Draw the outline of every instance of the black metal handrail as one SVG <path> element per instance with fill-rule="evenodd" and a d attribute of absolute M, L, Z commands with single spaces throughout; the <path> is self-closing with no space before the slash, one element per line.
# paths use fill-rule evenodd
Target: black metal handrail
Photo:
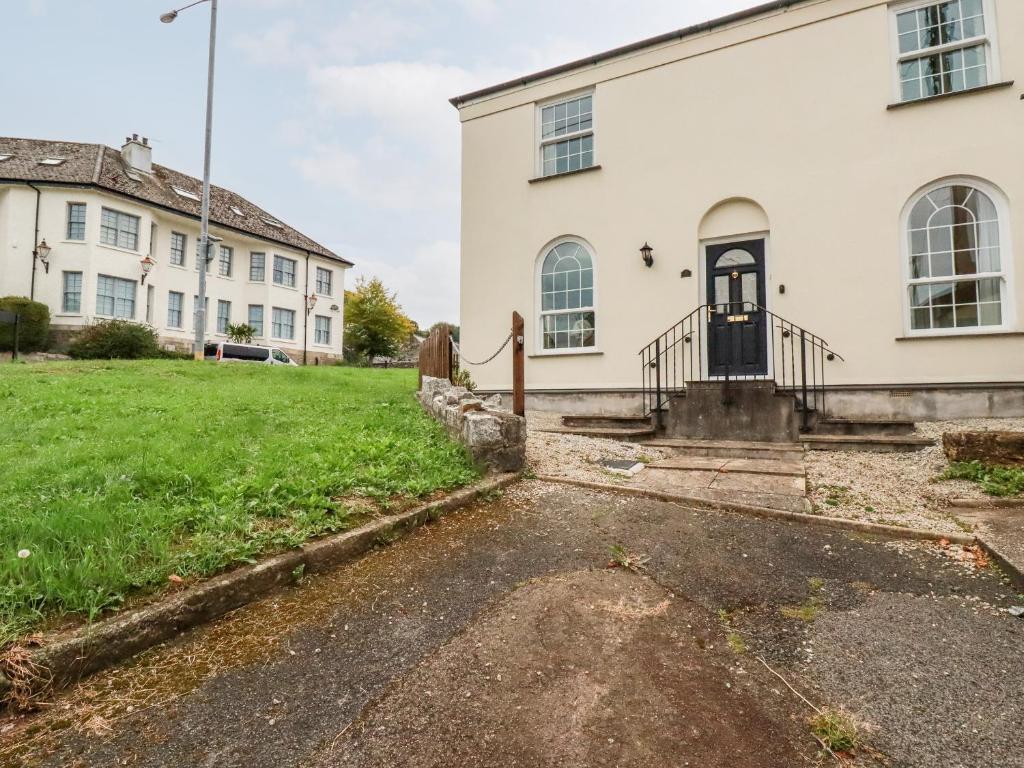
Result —
<path fill-rule="evenodd" d="M 824 362 L 845 359 L 830 348 L 824 339 L 752 302 L 732 302 L 724 304 L 702 304 L 640 351 L 643 374 L 643 399 L 644 415 L 655 415 L 657 426 L 661 428 L 664 409 L 672 398 L 685 392 L 688 383 L 712 380 L 724 380 L 726 394 L 730 380 L 772 380 L 778 389 L 791 391 L 797 399 L 797 408 L 801 413 L 801 429 L 806 432 L 810 427 L 810 413 L 825 411 Z M 724 376 L 711 376 L 706 373 L 708 359 L 705 332 L 711 314 L 719 312 L 736 315 L 756 312 L 766 313 L 768 329 L 768 359 L 765 373 L 735 375 L 727 364 Z"/>

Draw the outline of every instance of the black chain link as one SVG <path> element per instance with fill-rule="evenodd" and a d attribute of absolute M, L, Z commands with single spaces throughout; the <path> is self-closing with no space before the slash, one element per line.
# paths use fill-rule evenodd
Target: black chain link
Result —
<path fill-rule="evenodd" d="M 459 356 L 460 362 L 475 366 L 482 366 L 494 360 L 507 346 L 512 339 L 513 335 L 513 332 L 511 332 L 496 352 L 482 362 L 473 362 L 465 359 L 457 342 L 452 342 Z"/>

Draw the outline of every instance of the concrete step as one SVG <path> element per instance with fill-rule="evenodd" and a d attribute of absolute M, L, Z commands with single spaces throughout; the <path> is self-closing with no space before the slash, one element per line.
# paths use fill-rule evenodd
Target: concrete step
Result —
<path fill-rule="evenodd" d="M 912 435 L 915 428 L 915 422 L 907 420 L 885 419 L 849 419 L 837 418 L 835 419 L 819 419 L 815 427 L 814 434 L 821 435 L 887 436 L 893 436 Z"/>
<path fill-rule="evenodd" d="M 609 439 L 627 442 L 641 441 L 656 436 L 656 431 L 653 427 L 641 428 L 626 428 L 596 427 L 592 428 L 582 427 L 577 428 L 563 427 L 561 428 L 550 428 L 538 430 L 539 432 L 561 434 L 572 434 L 589 437 Z"/>
<path fill-rule="evenodd" d="M 576 415 L 568 414 L 560 417 L 563 427 L 577 428 L 648 429 L 652 427 L 651 417 L 636 415 Z"/>
<path fill-rule="evenodd" d="M 760 459 L 773 459 L 798 462 L 802 460 L 804 450 L 802 445 L 798 443 L 739 441 L 726 441 L 678 438 L 655 438 L 643 440 L 644 444 L 654 447 L 671 448 L 676 456 L 685 457 L 710 457 Z"/>
<path fill-rule="evenodd" d="M 771 459 L 759 459 L 692 456 L 675 456 L 649 464 L 648 468 L 684 471 L 713 471 L 731 474 L 765 475 L 785 477 L 805 477 L 805 471 L 802 461 Z"/>
<path fill-rule="evenodd" d="M 802 445 L 809 450 L 853 451 L 894 452 L 907 452 L 921 450 L 936 443 L 931 438 L 907 436 L 849 435 L 826 435 L 808 434 L 801 437 Z"/>

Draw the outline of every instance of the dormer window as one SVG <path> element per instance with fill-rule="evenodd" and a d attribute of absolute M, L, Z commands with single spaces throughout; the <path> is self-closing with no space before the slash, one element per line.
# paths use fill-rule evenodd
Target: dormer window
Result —
<path fill-rule="evenodd" d="M 243 212 L 239 207 L 235 206 L 230 206 L 231 212 L 237 216 L 241 217 L 245 216 Z"/>
<path fill-rule="evenodd" d="M 897 63 L 900 101 L 905 102 L 969 90 L 987 85 L 994 80 L 995 60 L 991 35 L 992 15 L 988 10 L 989 0 L 931 0 L 895 7 L 893 13 L 897 46 Z"/>
<path fill-rule="evenodd" d="M 200 197 L 197 195 L 189 191 L 174 185 L 171 185 L 171 188 L 174 193 L 181 197 L 195 201 L 200 201 Z"/>
<path fill-rule="evenodd" d="M 539 126 L 538 149 L 539 172 L 541 176 L 549 176 L 581 170 L 594 166 L 594 135 L 593 92 L 539 105 L 538 111 Z"/>
<path fill-rule="evenodd" d="M 283 229 L 283 225 L 278 221 L 274 219 L 267 217 L 260 217 L 263 222 L 268 225 L 276 229 Z"/>
<path fill-rule="evenodd" d="M 58 166 L 63 164 L 66 160 L 66 158 L 52 157 L 46 157 L 38 161 L 40 165 L 53 166 Z"/>
<path fill-rule="evenodd" d="M 9 154 L 0 154 L 0 162 L 2 162 L 8 160 L 13 156 Z"/>

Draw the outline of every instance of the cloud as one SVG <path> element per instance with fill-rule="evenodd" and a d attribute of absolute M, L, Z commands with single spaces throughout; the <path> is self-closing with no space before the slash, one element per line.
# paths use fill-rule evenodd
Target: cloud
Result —
<path fill-rule="evenodd" d="M 440 240 L 416 248 L 411 257 L 403 262 L 373 260 L 372 254 L 361 252 L 359 248 L 345 247 L 339 250 L 357 264 L 346 276 L 346 286 L 351 289 L 359 277 L 379 277 L 389 290 L 396 291 L 404 311 L 424 328 L 438 321 L 457 323 L 459 319 L 459 243 L 452 241 Z"/>

